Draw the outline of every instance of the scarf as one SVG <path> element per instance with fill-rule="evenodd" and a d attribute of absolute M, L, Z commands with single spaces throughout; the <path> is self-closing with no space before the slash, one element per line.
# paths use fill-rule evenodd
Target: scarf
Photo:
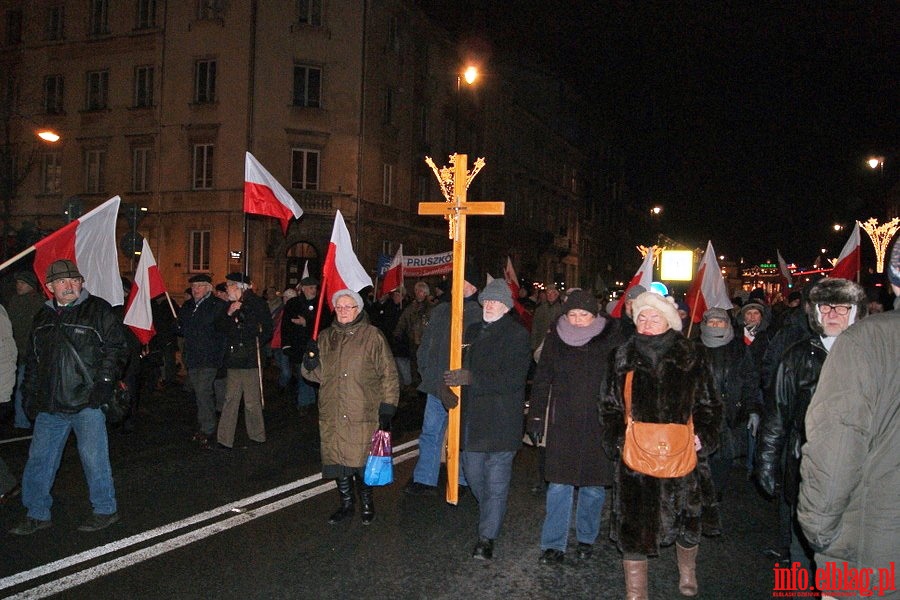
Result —
<path fill-rule="evenodd" d="M 704 323 L 700 323 L 700 337 L 703 345 L 709 348 L 717 348 L 728 344 L 734 337 L 734 331 L 732 327 L 712 327 Z"/>
<path fill-rule="evenodd" d="M 557 320 L 556 331 L 560 338 L 565 344 L 575 347 L 580 347 L 585 345 L 592 339 L 602 332 L 606 324 L 606 319 L 598 315 L 587 327 L 579 327 L 572 325 L 563 315 Z"/>
<path fill-rule="evenodd" d="M 669 328 L 664 334 L 652 335 L 636 334 L 634 337 L 634 347 L 637 352 L 647 359 L 654 368 L 658 365 L 660 360 L 669 350 L 681 333 Z"/>

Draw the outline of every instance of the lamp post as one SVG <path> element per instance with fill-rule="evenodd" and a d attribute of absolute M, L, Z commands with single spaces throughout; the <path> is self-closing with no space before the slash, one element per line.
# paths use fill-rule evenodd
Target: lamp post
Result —
<path fill-rule="evenodd" d="M 462 84 L 463 80 L 467 85 L 472 86 L 478 77 L 478 70 L 475 66 L 469 65 L 462 72 L 457 73 L 456 80 L 455 114 L 454 125 L 454 153 L 459 153 L 460 108 L 461 100 Z"/>

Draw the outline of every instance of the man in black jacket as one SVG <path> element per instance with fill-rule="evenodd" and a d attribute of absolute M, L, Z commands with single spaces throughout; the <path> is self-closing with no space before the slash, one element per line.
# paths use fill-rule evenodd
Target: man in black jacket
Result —
<path fill-rule="evenodd" d="M 26 411 L 34 421 L 34 432 L 22 481 L 22 498 L 28 517 L 9 532 L 18 535 L 28 535 L 50 526 L 52 498 L 50 493 L 69 433 L 74 430 L 94 514 L 78 530 L 89 532 L 106 528 L 119 520 L 111 470 L 104 408 L 113 400 L 115 382 L 119 379 L 128 350 L 122 323 L 108 302 L 83 290 L 84 279 L 71 260 L 57 260 L 49 266 L 46 276 L 47 287 L 53 296 L 35 316 L 24 382 Z"/>
<path fill-rule="evenodd" d="M 318 282 L 314 277 L 304 277 L 299 284 L 300 295 L 289 300 L 285 305 L 281 323 L 282 349 L 292 363 L 298 384 L 297 393 L 297 405 L 302 414 L 310 406 L 316 403 L 316 388 L 303 378 L 300 369 L 306 347 L 312 337 L 319 303 Z M 319 332 L 330 326 L 331 318 L 326 306 L 320 318 Z"/>

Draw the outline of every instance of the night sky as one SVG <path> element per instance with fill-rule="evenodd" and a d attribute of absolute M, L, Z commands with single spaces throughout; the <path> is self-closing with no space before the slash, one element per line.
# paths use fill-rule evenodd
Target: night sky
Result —
<path fill-rule="evenodd" d="M 897 117 L 900 7 L 896 2 L 858 2 L 853 9 L 822 9 L 819 3 L 790 3 L 790 8 L 755 8 L 744 2 L 663 2 L 460 0 L 455 2 L 423 0 L 422 4 L 459 32 L 464 44 L 513 49 L 555 71 L 596 101 L 600 124 L 623 153 L 632 200 L 641 206 L 659 204 L 665 208 L 660 229 L 670 237 L 691 246 L 703 246 L 711 238 L 718 253 L 752 262 L 773 259 L 777 247 L 789 262 L 809 265 L 824 246 L 836 257 L 850 232 L 834 233 L 830 225 L 886 216 L 883 206 L 888 187 L 900 179 Z M 873 172 L 863 161 L 872 154 L 886 156 L 884 173 Z M 863 232 L 863 246 L 872 249 Z"/>

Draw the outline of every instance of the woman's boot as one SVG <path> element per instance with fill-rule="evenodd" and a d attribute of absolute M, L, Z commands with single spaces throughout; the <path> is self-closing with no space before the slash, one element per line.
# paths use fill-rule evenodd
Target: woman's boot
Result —
<path fill-rule="evenodd" d="M 359 480 L 359 489 L 361 505 L 361 512 L 362 522 L 364 525 L 368 525 L 375 519 L 375 510 L 373 496 L 373 487 L 365 484 L 361 477 Z"/>
<path fill-rule="evenodd" d="M 648 600 L 648 581 L 647 560 L 623 560 L 623 566 L 625 574 L 626 600 Z"/>
<path fill-rule="evenodd" d="M 335 524 L 345 520 L 353 515 L 354 511 L 353 478 L 349 476 L 347 477 L 340 477 L 336 479 L 337 488 L 340 498 L 340 505 L 337 511 L 332 514 L 328 520 L 329 524 Z"/>
<path fill-rule="evenodd" d="M 696 560 L 699 548 L 698 544 L 690 548 L 685 548 L 676 543 L 676 552 L 679 575 L 679 590 L 682 595 L 687 596 L 696 596 L 698 592 L 698 584 L 696 578 Z"/>

